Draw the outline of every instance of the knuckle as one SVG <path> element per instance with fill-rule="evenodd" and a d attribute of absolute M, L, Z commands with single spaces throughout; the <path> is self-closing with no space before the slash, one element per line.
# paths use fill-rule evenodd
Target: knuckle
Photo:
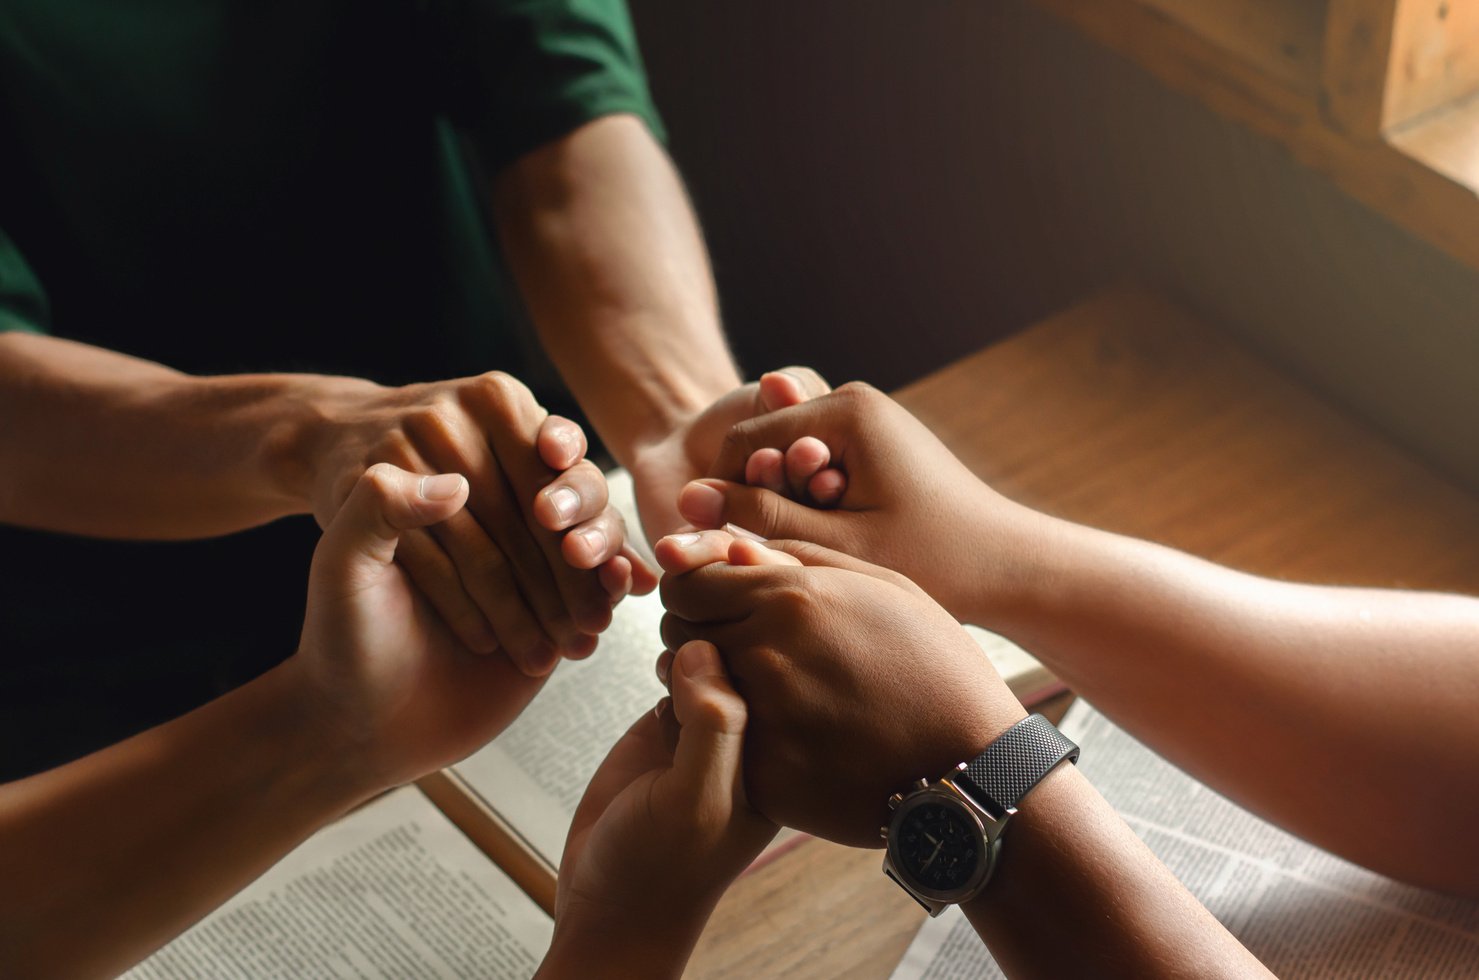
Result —
<path fill-rule="evenodd" d="M 406 428 L 416 437 L 429 440 L 438 445 L 444 445 L 455 441 L 462 428 L 462 413 L 455 404 L 441 399 L 435 399 L 414 409 L 407 415 Z"/>
<path fill-rule="evenodd" d="M 496 370 L 487 372 L 471 380 L 465 390 L 465 396 L 477 399 L 486 407 L 503 417 L 510 420 L 520 418 L 534 403 L 532 392 L 524 383 L 508 373 Z"/>
<path fill-rule="evenodd" d="M 834 394 L 844 399 L 861 404 L 867 404 L 881 396 L 881 392 L 869 383 L 862 381 L 850 381 L 837 388 Z"/>
<path fill-rule="evenodd" d="M 782 518 L 782 498 L 775 494 L 766 491 L 752 490 L 749 495 L 752 502 L 750 521 L 754 526 L 748 529 L 767 537 L 774 537 L 780 526 Z"/>

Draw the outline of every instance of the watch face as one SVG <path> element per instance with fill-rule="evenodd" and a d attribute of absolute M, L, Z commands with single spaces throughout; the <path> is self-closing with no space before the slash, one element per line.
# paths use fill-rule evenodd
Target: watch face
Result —
<path fill-rule="evenodd" d="M 889 837 L 895 865 L 908 879 L 911 885 L 924 891 L 947 894 L 971 887 L 983 862 L 983 836 L 980 827 L 962 804 L 939 796 L 924 796 L 899 811 Z"/>

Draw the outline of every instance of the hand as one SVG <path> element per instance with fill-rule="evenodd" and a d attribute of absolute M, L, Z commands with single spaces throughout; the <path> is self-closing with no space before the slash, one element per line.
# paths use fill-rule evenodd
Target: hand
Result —
<path fill-rule="evenodd" d="M 544 683 L 524 675 L 502 651 L 489 656 L 470 651 L 440 618 L 394 559 L 407 532 L 442 522 L 461 512 L 468 497 L 468 483 L 460 474 L 420 476 L 380 462 L 364 473 L 329 525 L 316 550 L 310 572 L 308 605 L 300 648 L 287 663 L 311 703 L 307 715 L 323 726 L 329 744 L 343 744 L 346 764 L 358 769 L 367 785 L 379 789 L 399 785 L 467 756 L 509 725 Z"/>
<path fill-rule="evenodd" d="M 622 517 L 607 505 L 605 477 L 587 460 L 585 436 L 571 421 L 549 415 L 517 379 L 495 372 L 480 377 L 387 389 L 364 382 L 344 382 L 319 403 L 323 420 L 312 438 L 311 506 L 322 527 L 329 524 L 366 467 L 381 461 L 418 473 L 455 472 L 466 474 L 472 487 L 467 509 L 430 530 L 409 529 L 399 547 L 398 560 L 434 608 L 468 648 L 483 653 L 502 647 L 527 674 L 538 675 L 553 669 L 559 655 L 583 656 L 595 648 L 595 635 L 609 624 L 612 604 L 635 586 L 649 589 L 655 580 L 626 544 Z"/>
<path fill-rule="evenodd" d="M 677 651 L 670 680 L 672 695 L 639 719 L 613 748 L 593 778 L 577 810 L 560 868 L 555 937 L 545 970 L 558 975 L 678 975 L 721 894 L 772 839 L 777 828 L 747 804 L 742 773 L 742 747 L 746 726 L 746 705 L 731 686 L 717 650 L 705 643 L 690 643 Z"/>
<path fill-rule="evenodd" d="M 737 424 L 730 431 L 712 470 L 717 477 L 688 484 L 679 495 L 679 512 L 697 528 L 716 528 L 730 522 L 764 537 L 813 541 L 904 573 L 962 620 L 999 628 L 1001 611 L 1019 604 L 1024 569 L 1041 537 L 1039 523 L 1048 519 L 995 493 L 966 468 L 925 426 L 890 398 L 867 385 L 854 383 L 816 400 Z"/>
<path fill-rule="evenodd" d="M 668 574 L 662 580 L 664 642 L 673 650 L 697 638 L 715 644 L 749 707 L 751 722 L 745 747 L 747 788 L 756 807 L 770 819 L 851 846 L 881 846 L 879 827 L 886 822 L 886 799 L 918 778 L 935 779 L 974 755 L 1026 714 L 977 645 L 948 614 L 904 576 L 814 545 L 794 542 L 759 543 L 712 531 L 671 536 L 657 543 L 656 556 Z"/>
<path fill-rule="evenodd" d="M 739 386 L 653 443 L 635 448 L 630 468 L 635 482 L 638 508 L 647 538 L 652 541 L 685 525 L 676 505 L 678 491 L 689 481 L 709 473 L 727 433 L 734 424 L 783 408 L 797 405 L 830 391 L 828 384 L 813 370 L 803 367 L 790 367 L 763 375 L 759 381 Z"/>

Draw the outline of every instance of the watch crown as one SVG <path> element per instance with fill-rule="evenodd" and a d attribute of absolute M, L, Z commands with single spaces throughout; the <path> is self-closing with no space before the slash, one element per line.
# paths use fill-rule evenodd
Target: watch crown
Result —
<path fill-rule="evenodd" d="M 888 800 L 888 805 L 891 810 L 896 808 L 902 803 L 904 798 L 901 793 L 893 793 Z"/>
<path fill-rule="evenodd" d="M 886 826 L 880 826 L 880 836 L 884 841 L 888 840 L 889 834 L 889 828 Z"/>

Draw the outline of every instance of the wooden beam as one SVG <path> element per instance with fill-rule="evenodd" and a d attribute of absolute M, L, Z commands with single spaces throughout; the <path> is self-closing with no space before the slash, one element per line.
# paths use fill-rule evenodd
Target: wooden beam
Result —
<path fill-rule="evenodd" d="M 1400 127 L 1436 110 L 1442 109 L 1479 91 L 1479 4 L 1471 0 L 1399 0 L 1393 34 L 1384 117 L 1384 129 Z"/>
<path fill-rule="evenodd" d="M 1385 102 L 1392 51 L 1398 0 L 1330 0 L 1326 21 L 1321 100 L 1324 115 L 1333 127 L 1354 137 L 1376 139 L 1385 128 L 1386 112 Z"/>

